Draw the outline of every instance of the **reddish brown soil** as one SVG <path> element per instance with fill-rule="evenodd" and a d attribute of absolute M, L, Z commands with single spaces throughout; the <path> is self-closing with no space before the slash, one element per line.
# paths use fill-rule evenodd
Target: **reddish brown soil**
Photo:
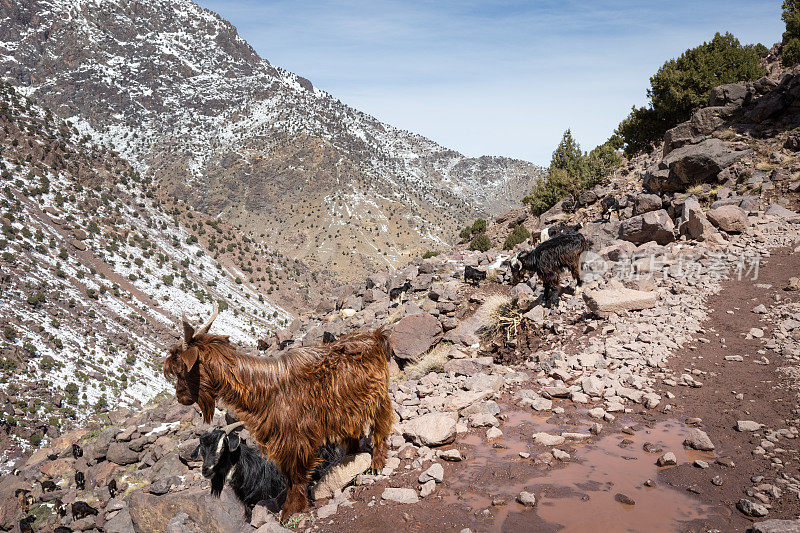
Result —
<path fill-rule="evenodd" d="M 410 460 L 403 461 L 398 472 L 390 480 L 355 489 L 353 507 L 342 507 L 332 518 L 314 521 L 315 530 L 336 532 L 369 531 L 458 531 L 468 526 L 473 531 L 667 532 L 744 531 L 751 522 L 734 508 L 755 475 L 764 475 L 767 482 L 773 480 L 768 461 L 750 455 L 760 439 L 734 430 L 737 419 L 755 420 L 776 429 L 786 427 L 794 405 L 794 394 L 775 370 L 780 363 L 777 354 L 766 351 L 771 363 L 763 366 L 750 362 L 724 362 L 725 354 L 757 354 L 762 342 L 745 339 L 743 334 L 756 326 L 764 328 L 767 338 L 771 329 L 749 310 L 759 303 L 770 304 L 775 293 L 791 297 L 782 291 L 790 275 L 800 273 L 800 255 L 783 251 L 762 262 L 759 281 L 731 280 L 708 302 L 712 310 L 703 335 L 710 343 L 695 342 L 672 356 L 669 365 L 678 375 L 686 368 L 697 368 L 710 373 L 697 378 L 705 384 L 702 388 L 664 387 L 677 395 L 668 414 L 636 409 L 635 413 L 620 416 L 613 424 L 604 423 L 603 433 L 588 444 L 567 443 L 558 447 L 572 454 L 570 463 L 548 466 L 534 459 L 547 450 L 533 444 L 531 435 L 536 432 L 587 431 L 591 423 L 584 411 L 568 401 L 556 401 L 566 412 L 546 418 L 515 407 L 511 393 L 501 399 L 503 437 L 493 444 L 486 441 L 484 429 L 473 429 L 448 447 L 457 447 L 467 458 L 461 463 L 444 463 L 444 481 L 433 494 L 413 505 L 381 502 L 381 492 L 388 486 L 417 488 L 419 471 L 404 471 Z M 718 448 L 713 454 L 684 450 L 682 443 L 687 429 L 684 418 L 702 417 L 702 425 Z M 771 508 L 769 518 L 790 518 L 800 516 L 800 502 L 789 494 Z M 660 469 L 654 465 L 662 450 L 674 452 L 682 466 Z M 536 493 L 537 503 L 534 509 L 525 508 L 514 500 L 521 489 Z M 732 468 L 714 463 L 717 458 L 730 458 L 736 466 Z M 691 466 L 696 458 L 712 464 L 707 470 Z M 724 479 L 720 488 L 709 482 L 715 475 Z M 619 494 L 634 500 L 634 506 L 619 502 Z M 736 400 L 733 391 L 745 393 L 744 401 Z M 789 472 L 797 476 L 797 465 L 789 463 Z M 519 452 L 530 452 L 531 458 L 521 458 Z M 755 284 L 772 284 L 768 291 Z M 790 448 L 794 441 L 783 441 Z"/>
<path fill-rule="evenodd" d="M 771 305 L 775 294 L 786 300 L 798 299 L 797 293 L 783 292 L 790 276 L 797 276 L 800 271 L 800 255 L 783 249 L 762 262 L 758 281 L 734 279 L 726 283 L 722 291 L 707 302 L 711 311 L 704 336 L 710 343 L 696 342 L 672 357 L 669 366 L 679 372 L 682 368 L 699 369 L 709 373 L 698 378 L 705 385 L 700 388 L 677 387 L 669 389 L 678 396 L 669 402 L 676 406 L 672 413 L 680 417 L 699 417 L 703 419 L 703 427 L 716 445 L 718 455 L 732 459 L 736 467 L 727 468 L 716 465 L 706 471 L 684 464 L 664 474 L 665 481 L 676 487 L 701 491 L 698 498 L 713 505 L 718 511 L 713 518 L 702 523 L 702 529 L 715 528 L 724 531 L 744 531 L 750 521 L 735 509 L 736 502 L 745 495 L 744 490 L 753 485 L 750 476 L 763 475 L 767 484 L 776 478 L 768 460 L 751 455 L 761 438 L 749 433 L 740 433 L 735 430 L 737 420 L 753 420 L 775 429 L 788 428 L 787 420 L 796 419 L 795 385 L 788 383 L 775 368 L 786 363 L 782 357 L 763 347 L 761 340 L 744 338 L 752 327 L 763 328 L 768 339 L 772 326 L 751 311 L 757 304 Z M 800 516 L 800 501 L 791 494 L 774 502 L 769 518 L 792 518 Z M 797 461 L 789 463 L 783 471 L 796 477 L 798 473 Z M 726 355 L 750 355 L 742 362 L 730 362 L 723 360 Z M 757 350 L 765 350 L 769 364 L 760 365 L 753 362 L 761 357 Z M 797 449 L 800 442 L 782 439 L 782 447 Z M 711 478 L 718 475 L 723 479 L 723 485 L 718 487 L 711 484 Z M 735 399 L 736 393 L 744 393 L 744 400 Z"/>

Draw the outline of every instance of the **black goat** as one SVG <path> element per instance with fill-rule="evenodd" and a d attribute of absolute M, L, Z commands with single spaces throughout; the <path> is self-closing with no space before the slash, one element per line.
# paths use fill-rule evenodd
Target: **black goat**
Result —
<path fill-rule="evenodd" d="M 111 479 L 108 484 L 107 487 L 111 498 L 115 498 L 116 494 L 118 493 L 118 489 L 116 479 Z"/>
<path fill-rule="evenodd" d="M 58 489 L 58 485 L 54 482 L 51 480 L 45 480 L 40 483 L 43 492 L 52 492 Z"/>
<path fill-rule="evenodd" d="M 563 198 L 561 203 L 562 211 L 566 213 L 573 213 L 576 209 L 578 207 L 577 203 L 572 195 L 568 195 Z"/>
<path fill-rule="evenodd" d="M 485 271 L 482 271 L 476 268 L 466 265 L 464 273 L 464 282 L 477 286 L 481 280 L 485 280 L 487 275 Z"/>
<path fill-rule="evenodd" d="M 73 520 L 81 519 L 91 515 L 98 515 L 98 510 L 90 505 L 83 501 L 77 501 L 71 504 L 71 512 Z"/>
<path fill-rule="evenodd" d="M 337 340 L 337 336 L 333 333 L 329 331 L 324 331 L 322 340 L 323 344 L 327 344 L 335 342 Z"/>
<path fill-rule="evenodd" d="M 85 490 L 85 477 L 84 473 L 80 471 L 76 471 L 74 477 L 76 484 L 78 490 Z"/>
<path fill-rule="evenodd" d="M 279 350 L 283 350 L 287 348 L 292 344 L 294 343 L 294 339 L 286 339 L 288 340 L 281 341 L 278 345 Z"/>
<path fill-rule="evenodd" d="M 72 454 L 75 459 L 79 459 L 78 458 L 83 456 L 83 449 L 77 444 L 73 444 L 72 447 Z"/>
<path fill-rule="evenodd" d="M 525 272 L 536 273 L 542 281 L 544 288 L 544 303 L 548 306 L 558 302 L 558 288 L 561 269 L 568 268 L 579 287 L 582 283 L 580 273 L 580 256 L 591 247 L 592 243 L 579 233 L 575 232 L 567 232 L 556 236 L 538 245 L 533 251 L 521 253 L 510 261 L 513 279 L 515 284 L 521 280 Z M 555 290 L 555 298 L 551 296 Z"/>
<path fill-rule="evenodd" d="M 606 196 L 601 200 L 602 212 L 602 220 L 607 221 L 611 220 L 612 211 L 617 213 L 617 217 L 619 220 L 621 207 L 618 199 L 612 196 Z"/>
<path fill-rule="evenodd" d="M 20 533 L 34 533 L 33 524 L 35 521 L 35 517 L 31 515 L 21 519 L 19 523 L 19 527 Z"/>
<path fill-rule="evenodd" d="M 266 459 L 256 450 L 242 443 L 240 437 L 231 431 L 241 423 L 229 425 L 227 430 L 217 429 L 204 433 L 200 438 L 200 443 L 194 454 L 199 453 L 203 458 L 202 472 L 203 476 L 210 479 L 212 495 L 219 497 L 225 483 L 228 482 L 237 496 L 245 505 L 249 513 L 258 502 L 266 501 L 266 507 L 273 512 L 278 512 L 282 507 L 287 495 L 287 484 L 284 476 L 273 462 Z M 312 475 L 312 480 L 318 480 L 344 457 L 344 450 L 338 446 L 329 444 L 319 450 L 319 463 Z M 306 498 L 311 499 L 309 493 Z"/>
<path fill-rule="evenodd" d="M 402 286 L 393 288 L 390 290 L 389 295 L 391 302 L 399 299 L 402 300 L 402 296 L 412 288 L 410 282 L 406 281 Z"/>

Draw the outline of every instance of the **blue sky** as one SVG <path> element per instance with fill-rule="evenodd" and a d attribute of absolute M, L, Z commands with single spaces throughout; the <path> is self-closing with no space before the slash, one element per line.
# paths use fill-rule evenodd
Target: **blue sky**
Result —
<path fill-rule="evenodd" d="M 504 155 L 546 164 L 564 129 L 570 128 L 585 150 L 603 142 L 634 105 L 644 105 L 649 78 L 667 60 L 712 37 L 715 31 L 731 31 L 744 43 L 762 42 L 769 47 L 781 37 L 780 0 L 644 1 L 512 1 L 479 2 L 471 0 L 414 1 L 350 0 L 337 2 L 290 0 L 197 0 L 200 5 L 215 11 L 234 24 L 260 55 L 273 63 L 305 77 L 344 102 L 395 126 L 417 132 L 468 155 Z"/>

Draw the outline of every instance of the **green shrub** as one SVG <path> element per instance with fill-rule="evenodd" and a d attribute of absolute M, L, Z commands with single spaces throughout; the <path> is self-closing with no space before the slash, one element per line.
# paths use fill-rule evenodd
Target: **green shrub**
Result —
<path fill-rule="evenodd" d="M 472 228 L 471 226 L 467 226 L 460 231 L 459 236 L 461 240 L 465 241 L 469 239 L 471 236 L 472 232 Z"/>
<path fill-rule="evenodd" d="M 8 325 L 3 328 L 3 333 L 6 339 L 13 342 L 16 338 L 16 330 L 10 325 Z"/>
<path fill-rule="evenodd" d="M 785 24 L 785 31 L 783 34 L 782 64 L 788 67 L 800 63 L 800 1 L 796 0 L 784 0 L 782 7 L 782 19 Z"/>
<path fill-rule="evenodd" d="M 439 251 L 435 251 L 429 250 L 430 251 L 426 251 L 422 256 L 422 259 L 426 259 L 438 256 L 440 253 Z"/>
<path fill-rule="evenodd" d="M 477 234 L 485 232 L 487 227 L 487 220 L 478 218 L 480 219 L 476 219 L 471 228 L 472 234 Z"/>
<path fill-rule="evenodd" d="M 598 146 L 588 153 L 584 153 L 568 128 L 564 134 L 551 159 L 548 175 L 537 183 L 528 195 L 523 198 L 523 203 L 530 205 L 533 213 L 539 215 L 547 211 L 567 195 L 575 197 L 582 192 L 603 182 L 619 164 L 621 159 L 617 151 L 622 140 L 615 135 L 603 144 Z"/>
<path fill-rule="evenodd" d="M 28 304 L 34 307 L 40 307 L 46 301 L 46 297 L 42 291 L 38 291 L 33 294 L 28 296 L 27 301 Z"/>
<path fill-rule="evenodd" d="M 506 250 L 510 250 L 514 248 L 514 246 L 523 242 L 530 237 L 530 233 L 525 226 L 519 225 L 514 228 L 505 241 L 503 247 Z"/>
<path fill-rule="evenodd" d="M 42 436 L 38 433 L 34 433 L 30 435 L 29 440 L 30 444 L 34 446 L 38 446 L 40 445 L 42 440 Z"/>
<path fill-rule="evenodd" d="M 730 33 L 716 33 L 712 40 L 685 51 L 679 58 L 667 61 L 650 80 L 650 88 L 646 91 L 650 102 L 648 106 L 639 108 L 634 107 L 631 113 L 618 127 L 616 132 L 624 140 L 625 154 L 632 155 L 642 151 L 651 151 L 654 144 L 660 140 L 666 131 L 679 123 L 689 119 L 693 111 L 707 104 L 709 93 L 713 87 L 724 84 L 757 79 L 765 74 L 765 70 L 760 64 L 760 56 L 763 52 L 764 46 L 743 45 Z"/>
<path fill-rule="evenodd" d="M 483 252 L 488 251 L 491 247 L 491 242 L 488 236 L 484 233 L 480 233 L 471 240 L 469 247 L 469 249 L 475 251 L 475 250 Z"/>

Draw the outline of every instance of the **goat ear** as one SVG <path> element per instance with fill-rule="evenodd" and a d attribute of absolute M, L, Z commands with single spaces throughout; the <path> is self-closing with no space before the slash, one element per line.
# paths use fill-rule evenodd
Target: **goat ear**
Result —
<path fill-rule="evenodd" d="M 201 448 L 199 444 L 191 453 L 188 457 L 193 460 L 197 460 L 199 457 L 199 453 Z"/>
<path fill-rule="evenodd" d="M 181 352 L 181 358 L 184 363 L 188 372 L 191 370 L 197 362 L 199 354 L 198 347 L 193 346 L 188 349 Z"/>
<path fill-rule="evenodd" d="M 235 433 L 226 436 L 226 440 L 228 447 L 228 449 L 232 452 L 236 451 L 239 447 L 240 443 L 240 437 Z"/>

